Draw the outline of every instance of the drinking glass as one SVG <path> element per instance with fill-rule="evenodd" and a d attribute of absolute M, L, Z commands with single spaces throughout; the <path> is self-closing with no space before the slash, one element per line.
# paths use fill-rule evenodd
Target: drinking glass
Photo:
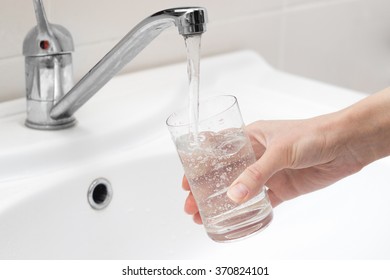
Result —
<path fill-rule="evenodd" d="M 243 121 L 236 97 L 229 95 L 221 95 L 209 98 L 199 103 L 199 113 L 197 126 L 189 121 L 190 115 L 188 108 L 184 109 L 172 114 L 167 120 L 167 125 L 175 145 L 191 189 L 198 207 L 206 232 L 212 240 L 219 242 L 226 242 L 243 238 L 261 230 L 269 224 L 273 215 L 272 208 L 265 188 L 263 188 L 257 196 L 241 204 L 234 203 L 226 194 L 228 188 L 233 182 L 247 167 L 255 162 L 256 158 L 249 139 L 245 133 Z"/>

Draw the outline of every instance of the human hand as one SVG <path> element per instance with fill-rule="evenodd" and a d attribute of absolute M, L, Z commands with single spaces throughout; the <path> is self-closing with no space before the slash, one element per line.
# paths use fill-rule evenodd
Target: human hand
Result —
<path fill-rule="evenodd" d="M 246 130 L 258 159 L 255 163 L 247 168 L 232 184 L 227 193 L 230 198 L 238 204 L 248 200 L 256 195 L 265 184 L 268 188 L 268 193 L 271 203 L 274 207 L 285 201 L 330 185 L 343 178 L 360 170 L 363 166 L 357 155 L 350 149 L 348 135 L 337 130 L 341 127 L 337 124 L 338 114 L 331 114 L 304 120 L 272 121 L 258 121 L 248 126 Z"/>
<path fill-rule="evenodd" d="M 234 202 L 241 203 L 247 201 L 256 195 L 265 184 L 268 188 L 268 193 L 271 203 L 274 207 L 285 201 L 307 193 L 315 191 L 330 185 L 341 179 L 358 171 L 370 163 L 383 157 L 390 155 L 390 146 L 387 141 L 390 137 L 390 87 L 372 95 L 347 108 L 337 112 L 308 119 L 302 120 L 270 121 L 257 121 L 246 127 L 246 132 L 249 137 L 258 160 L 241 174 L 228 189 L 227 194 Z M 190 192 L 185 203 L 185 211 L 193 216 L 196 223 L 202 223 L 194 198 Z M 184 176 L 182 185 L 184 189 L 191 191 L 187 180 Z"/>

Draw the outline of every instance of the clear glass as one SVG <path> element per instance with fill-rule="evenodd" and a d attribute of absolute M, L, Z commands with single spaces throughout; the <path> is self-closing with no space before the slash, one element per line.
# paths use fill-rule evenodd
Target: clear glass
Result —
<path fill-rule="evenodd" d="M 237 204 L 228 198 L 226 193 L 229 186 L 247 167 L 256 161 L 255 155 L 249 139 L 244 130 L 244 125 L 236 97 L 227 95 L 213 97 L 199 103 L 199 114 L 198 133 L 196 137 L 190 131 L 189 115 L 188 108 L 173 114 L 167 119 L 167 125 L 175 144 L 191 189 L 199 209 L 205 229 L 210 238 L 218 242 L 227 242 L 248 236 L 266 227 L 272 219 L 273 214 L 271 205 L 268 197 L 265 188 L 255 197 L 242 204 Z"/>

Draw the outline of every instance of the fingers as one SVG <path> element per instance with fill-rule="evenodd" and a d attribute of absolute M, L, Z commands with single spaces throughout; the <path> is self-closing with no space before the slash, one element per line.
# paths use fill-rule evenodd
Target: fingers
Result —
<path fill-rule="evenodd" d="M 193 196 L 192 193 L 190 193 L 187 198 L 185 202 L 184 210 L 187 214 L 192 215 L 196 214 L 199 211 L 197 205 Z"/>
<path fill-rule="evenodd" d="M 185 190 L 190 191 L 190 188 L 189 183 L 186 177 L 187 176 L 183 176 L 182 183 L 182 188 Z"/>
<path fill-rule="evenodd" d="M 202 224 L 202 220 L 196 203 L 194 198 L 191 192 L 190 192 L 185 202 L 184 209 L 184 211 L 188 214 L 193 216 L 193 219 L 196 224 Z M 182 188 L 185 190 L 190 191 L 190 187 L 187 179 L 184 175 L 182 182 Z"/>
<path fill-rule="evenodd" d="M 202 219 L 201 219 L 197 205 L 193 196 L 192 193 L 190 193 L 187 198 L 186 200 L 184 209 L 186 213 L 193 216 L 193 218 L 194 222 L 198 224 L 202 224 Z"/>
<path fill-rule="evenodd" d="M 283 202 L 283 200 L 282 200 L 276 196 L 274 192 L 270 189 L 268 189 L 267 193 L 271 204 L 273 208 L 274 208 Z"/>
<path fill-rule="evenodd" d="M 199 212 L 193 215 L 193 219 L 195 223 L 200 225 L 202 224 L 202 220 L 200 215 Z"/>
<path fill-rule="evenodd" d="M 250 166 L 246 168 L 242 174 L 236 179 L 228 190 L 227 194 L 230 199 L 237 203 L 241 203 L 248 200 L 252 198 L 259 193 L 262 188 L 271 176 L 283 168 L 283 165 L 281 159 L 273 153 L 267 150 L 260 159 Z M 275 196 L 275 204 L 277 202 Z"/>
<path fill-rule="evenodd" d="M 199 212 L 195 199 L 192 193 L 193 192 L 190 192 L 185 202 L 184 209 L 185 212 L 190 215 L 194 215 Z M 183 189 L 190 191 L 190 189 L 188 181 L 184 175 L 182 185 Z"/>
<path fill-rule="evenodd" d="M 187 191 L 190 191 L 190 192 L 185 202 L 184 209 L 185 212 L 190 215 L 194 215 L 195 214 L 199 211 L 196 203 L 191 191 L 190 190 L 189 182 L 185 176 L 183 176 L 182 184 L 182 188 Z"/>

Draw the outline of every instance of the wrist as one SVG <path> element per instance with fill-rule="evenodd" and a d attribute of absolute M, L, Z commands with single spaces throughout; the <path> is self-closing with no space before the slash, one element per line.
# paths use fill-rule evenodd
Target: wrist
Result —
<path fill-rule="evenodd" d="M 390 138 L 390 87 L 376 94 L 372 95 L 349 107 L 336 113 L 337 115 L 337 120 L 336 124 L 338 136 L 341 144 L 350 152 L 363 167 L 370 163 L 386 156 L 390 155 L 390 146 L 388 142 Z"/>

